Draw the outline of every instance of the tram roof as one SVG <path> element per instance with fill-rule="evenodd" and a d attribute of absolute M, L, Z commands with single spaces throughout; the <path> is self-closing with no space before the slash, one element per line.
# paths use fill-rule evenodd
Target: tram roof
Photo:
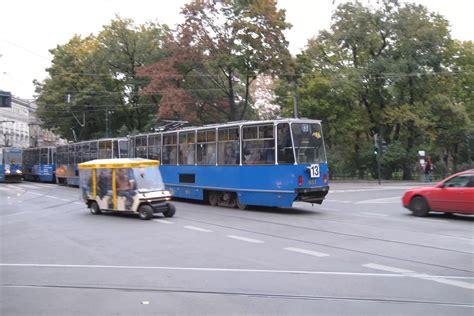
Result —
<path fill-rule="evenodd" d="M 78 168 L 81 169 L 107 168 L 134 168 L 159 166 L 160 164 L 159 160 L 154 160 L 138 158 L 119 158 L 115 159 L 98 159 L 78 164 Z"/>
<path fill-rule="evenodd" d="M 103 138 L 87 140 L 83 140 L 78 142 L 71 142 L 66 144 L 58 145 L 57 147 L 67 146 L 72 145 L 89 143 L 94 142 L 99 142 L 119 140 L 127 140 L 127 137 L 117 137 L 115 138 Z"/>
<path fill-rule="evenodd" d="M 131 136 L 130 137 L 142 136 L 154 134 L 170 133 L 194 130 L 199 130 L 212 128 L 223 127 L 229 127 L 247 125 L 275 124 L 276 123 L 321 123 L 321 120 L 310 119 L 304 118 L 279 118 L 281 119 L 265 120 L 249 120 L 235 121 L 224 123 L 218 123 L 210 124 L 199 126 L 193 126 L 183 127 L 176 129 L 172 130 L 147 133 L 139 134 Z"/>

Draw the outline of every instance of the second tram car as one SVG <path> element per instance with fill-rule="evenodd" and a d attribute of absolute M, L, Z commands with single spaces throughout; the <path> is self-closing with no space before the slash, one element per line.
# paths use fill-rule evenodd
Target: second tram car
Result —
<path fill-rule="evenodd" d="M 168 189 L 172 191 L 174 197 L 201 200 L 206 200 L 209 204 L 233 207 L 244 209 L 249 205 L 255 205 L 277 207 L 291 207 L 294 201 L 302 201 L 321 204 L 329 190 L 327 161 L 320 120 L 296 119 L 281 119 L 279 120 L 231 122 L 225 124 L 186 128 L 175 131 L 138 135 L 130 137 L 130 154 L 136 157 L 161 160 L 160 167 L 164 182 Z"/>
<path fill-rule="evenodd" d="M 77 164 L 97 159 L 128 158 L 128 139 L 124 138 L 109 138 L 107 139 L 103 139 L 79 142 L 58 146 L 56 150 L 56 183 L 61 184 L 75 186 L 79 185 L 78 169 Z"/>
<path fill-rule="evenodd" d="M 44 182 L 55 182 L 55 175 L 56 147 L 39 147 L 37 148 L 29 148 L 23 150 L 23 176 L 25 180 Z"/>

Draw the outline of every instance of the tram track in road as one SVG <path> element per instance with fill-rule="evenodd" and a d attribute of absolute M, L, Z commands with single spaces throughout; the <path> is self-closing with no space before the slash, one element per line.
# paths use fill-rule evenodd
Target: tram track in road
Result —
<path fill-rule="evenodd" d="M 251 218 L 233 215 L 225 215 L 214 212 L 212 214 L 225 217 L 230 217 L 245 220 L 288 227 L 294 228 L 333 234 L 350 237 L 363 238 L 372 240 L 377 241 L 393 243 L 407 245 L 412 246 L 416 246 L 433 249 L 457 253 L 468 254 L 474 255 L 474 252 L 465 251 L 446 248 L 433 246 L 423 245 L 412 243 L 373 237 L 347 233 L 338 232 L 325 229 L 316 228 L 310 227 L 271 221 Z M 322 219 L 320 221 L 327 221 L 366 227 L 371 228 L 375 228 L 374 226 L 362 224 L 353 223 L 349 223 L 345 221 L 328 220 Z M 416 232 L 414 231 L 389 228 L 385 228 L 387 229 L 399 231 L 404 232 Z M 209 223 L 198 220 L 180 216 L 180 218 L 197 221 L 203 223 L 210 224 Z M 446 235 L 442 235 L 445 237 L 459 239 L 460 237 Z M 429 235 L 433 235 L 435 234 L 423 233 Z M 420 233 L 417 230 L 416 233 Z"/>
<path fill-rule="evenodd" d="M 197 219 L 185 216 L 179 216 L 178 218 L 194 222 L 222 228 L 231 229 L 237 231 L 289 241 L 335 249 L 365 255 L 375 256 L 376 257 L 424 265 L 462 272 L 473 273 L 473 271 L 435 263 L 418 260 L 403 258 L 398 256 L 386 255 L 374 252 L 333 245 L 329 243 L 323 243 L 295 238 L 288 237 L 281 235 L 272 234 L 254 230 L 222 224 L 214 222 Z M 463 251 L 431 246 L 385 239 L 338 232 L 328 230 L 288 224 L 258 219 L 252 219 L 236 216 L 223 215 L 212 212 L 213 214 L 225 217 L 234 217 L 245 220 L 262 223 L 275 225 L 292 228 L 332 234 L 346 237 L 359 238 L 366 241 L 368 239 L 376 241 L 422 248 L 461 254 L 466 254 L 471 255 L 474 253 Z"/>
<path fill-rule="evenodd" d="M 305 295 L 272 293 L 249 291 L 218 291 L 191 289 L 154 288 L 146 287 L 130 287 L 108 286 L 66 285 L 44 284 L 2 284 L 1 287 L 6 288 L 25 288 L 48 289 L 65 289 L 88 290 L 122 291 L 131 292 L 166 293 L 184 294 L 207 295 L 236 296 L 241 296 L 257 298 L 294 300 L 315 301 L 319 301 L 323 300 L 330 301 L 343 301 L 364 302 L 381 303 L 404 304 L 413 304 L 447 306 L 467 308 L 473 308 L 472 304 L 456 302 L 452 302 L 428 300 L 388 299 L 390 298 L 346 296 Z"/>

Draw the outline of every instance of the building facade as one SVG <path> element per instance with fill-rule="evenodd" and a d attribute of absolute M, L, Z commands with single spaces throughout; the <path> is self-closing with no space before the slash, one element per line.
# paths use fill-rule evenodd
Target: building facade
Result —
<path fill-rule="evenodd" d="M 10 147 L 8 146 L 25 148 L 32 147 L 51 146 L 66 143 L 61 139 L 51 131 L 41 128 L 40 123 L 36 116 L 36 104 L 33 102 L 12 96 L 10 106 L 6 107 L 0 107 L 0 146 Z"/>

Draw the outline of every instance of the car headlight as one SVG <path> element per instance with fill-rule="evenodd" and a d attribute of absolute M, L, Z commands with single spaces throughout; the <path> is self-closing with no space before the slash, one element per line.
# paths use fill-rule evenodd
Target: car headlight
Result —
<path fill-rule="evenodd" d="M 22 171 L 18 169 L 16 171 L 17 174 L 22 174 Z"/>
<path fill-rule="evenodd" d="M 6 169 L 5 172 L 5 174 L 8 174 L 6 175 L 10 174 L 10 170 L 8 169 Z"/>

